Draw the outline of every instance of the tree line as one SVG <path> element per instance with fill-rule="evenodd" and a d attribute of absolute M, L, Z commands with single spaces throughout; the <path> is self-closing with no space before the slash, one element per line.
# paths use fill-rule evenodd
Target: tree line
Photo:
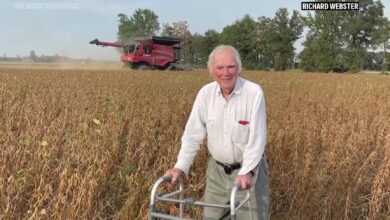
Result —
<path fill-rule="evenodd" d="M 390 46 L 390 22 L 384 15 L 384 5 L 378 0 L 359 0 L 359 10 L 351 11 L 313 11 L 303 15 L 294 9 L 291 14 L 286 8 L 281 8 L 276 11 L 274 17 L 268 17 L 262 16 L 255 19 L 248 15 L 243 16 L 232 24 L 225 26 L 221 33 L 211 28 L 202 34 L 189 32 L 187 21 L 180 21 L 169 24 L 163 24 L 161 29 L 157 14 L 148 9 L 138 9 L 130 16 L 123 14 L 118 14 L 118 40 L 125 43 L 140 37 L 149 37 L 154 35 L 181 38 L 182 60 L 196 67 L 205 67 L 208 55 L 214 47 L 220 44 L 229 44 L 237 48 L 241 55 L 244 68 L 254 70 L 274 70 L 281 71 L 289 69 L 298 68 L 308 71 L 323 72 L 358 72 L 362 70 L 378 70 L 385 71 L 390 70 L 389 60 L 390 55 L 387 51 Z M 303 49 L 298 54 L 294 46 L 295 42 L 302 37 L 306 37 L 302 44 Z"/>
<path fill-rule="evenodd" d="M 0 61 L 5 61 L 20 62 L 24 61 L 41 62 L 57 62 L 64 59 L 70 59 L 68 58 L 62 57 L 57 54 L 53 55 L 55 56 L 46 55 L 42 54 L 41 56 L 36 55 L 36 53 L 34 50 L 30 51 L 30 56 L 26 56 L 20 57 L 22 56 L 18 55 L 14 57 L 7 57 L 5 53 L 1 58 L 0 56 Z"/>

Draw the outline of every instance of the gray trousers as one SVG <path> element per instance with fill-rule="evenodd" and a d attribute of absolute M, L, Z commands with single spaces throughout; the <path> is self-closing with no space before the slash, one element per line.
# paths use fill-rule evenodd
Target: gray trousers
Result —
<path fill-rule="evenodd" d="M 250 200 L 236 212 L 236 220 L 269 220 L 269 195 L 270 193 L 268 177 L 268 168 L 265 156 L 260 160 L 259 169 L 254 179 L 256 181 L 254 186 L 250 190 Z M 229 175 L 225 174 L 223 167 L 217 164 L 215 160 L 211 158 L 208 163 L 205 196 L 205 202 L 219 204 L 227 204 L 230 200 L 231 189 L 232 189 L 235 177 L 240 169 L 235 170 Z M 230 214 L 224 217 L 224 214 L 230 210 L 228 209 L 215 208 L 209 207 L 205 207 L 203 211 L 203 219 L 206 220 L 229 219 Z M 237 200 L 241 201 L 246 195 L 247 191 L 237 192 Z"/>

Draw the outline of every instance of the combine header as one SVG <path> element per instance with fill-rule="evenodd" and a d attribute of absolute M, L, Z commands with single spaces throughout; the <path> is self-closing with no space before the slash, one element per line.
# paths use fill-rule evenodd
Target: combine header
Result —
<path fill-rule="evenodd" d="M 104 47 L 106 46 L 123 48 L 123 53 L 121 56 L 121 61 L 127 66 L 134 69 L 145 70 L 184 70 L 183 66 L 179 64 L 180 56 L 180 44 L 181 40 L 176 38 L 162 37 L 153 36 L 152 38 L 137 40 L 135 44 L 124 44 L 120 42 L 104 42 L 97 39 L 91 41 L 90 44 L 94 44 L 99 45 Z"/>

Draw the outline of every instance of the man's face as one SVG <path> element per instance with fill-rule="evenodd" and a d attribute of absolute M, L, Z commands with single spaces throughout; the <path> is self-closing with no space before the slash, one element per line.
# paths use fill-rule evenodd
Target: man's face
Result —
<path fill-rule="evenodd" d="M 230 95 L 233 90 L 235 86 L 237 79 L 239 75 L 237 63 L 236 63 L 233 52 L 227 49 L 225 49 L 215 55 L 212 64 L 209 68 L 209 73 L 220 86 L 223 91 L 224 92 L 228 91 Z"/>

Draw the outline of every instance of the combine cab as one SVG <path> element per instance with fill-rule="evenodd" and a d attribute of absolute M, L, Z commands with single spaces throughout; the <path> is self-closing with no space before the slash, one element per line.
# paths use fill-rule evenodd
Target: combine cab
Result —
<path fill-rule="evenodd" d="M 124 44 L 120 42 L 103 42 L 96 39 L 90 42 L 90 44 L 94 44 L 102 46 L 120 47 L 123 49 L 123 53 L 121 56 L 121 60 L 125 65 L 130 67 L 134 69 L 147 70 L 157 69 L 158 70 L 181 70 L 183 69 L 178 62 L 180 58 L 180 39 L 175 38 L 163 37 L 157 37 L 155 36 L 150 39 L 146 39 L 138 40 L 136 44 Z"/>

